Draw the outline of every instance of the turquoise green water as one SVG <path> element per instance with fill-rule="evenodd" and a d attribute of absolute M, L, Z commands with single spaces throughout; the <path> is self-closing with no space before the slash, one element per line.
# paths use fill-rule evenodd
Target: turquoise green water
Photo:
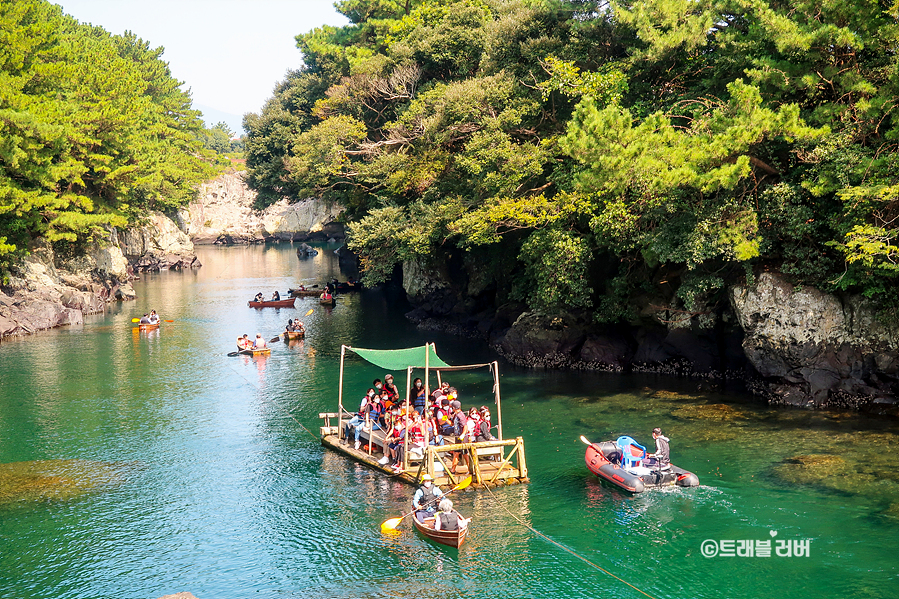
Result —
<path fill-rule="evenodd" d="M 896 421 L 845 414 L 771 410 L 753 405 L 744 395 L 702 393 L 694 382 L 659 377 L 528 371 L 501 366 L 504 435 L 525 437 L 531 484 L 496 490 L 468 490 L 456 495 L 458 509 L 474 518 L 468 543 L 459 552 L 431 544 L 409 530 L 385 538 L 378 523 L 406 511 L 412 490 L 324 449 L 317 439 L 318 412 L 335 410 L 340 343 L 384 349 L 436 341 L 439 354 L 452 364 L 494 359 L 479 343 L 416 331 L 379 291 L 343 296 L 334 310 L 300 298 L 295 310 L 250 310 L 245 303 L 252 295 L 341 275 L 331 252 L 300 262 L 290 247 L 200 248 L 201 270 L 149 275 L 135 285 L 140 297 L 84 324 L 0 344 L 0 598 L 155 597 L 188 589 L 201 599 L 323 597 L 641 597 L 645 596 L 523 528 L 510 513 L 602 568 L 611 571 L 653 597 L 890 597 L 899 590 L 896 544 L 899 539 L 899 429 Z M 633 498 L 599 483 L 584 467 L 581 434 L 598 441 L 627 433 L 648 444 L 653 425 L 669 433 L 674 462 L 699 474 L 701 488 L 655 490 Z M 809 557 L 702 557 L 703 540 L 779 540 L 811 539 Z M 309 310 L 307 340 L 292 346 L 277 342 L 269 358 L 227 357 L 238 334 L 274 336 L 288 319 Z M 452 375 L 466 405 L 486 403 L 490 383 L 473 372 Z M 349 396 L 359 395 L 380 372 L 356 360 L 347 369 Z M 133 333 L 130 319 L 152 308 L 173 322 L 150 334 Z"/>

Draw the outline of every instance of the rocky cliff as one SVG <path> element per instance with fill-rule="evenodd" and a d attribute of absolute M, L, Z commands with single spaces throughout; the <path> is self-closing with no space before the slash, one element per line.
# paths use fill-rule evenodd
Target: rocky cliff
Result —
<path fill-rule="evenodd" d="M 702 310 L 688 312 L 675 301 L 652 298 L 633 308 L 638 317 L 625 324 L 596 325 L 589 310 L 548 317 L 528 310 L 523 304 L 509 303 L 495 307 L 489 289 L 474 284 L 478 273 L 469 266 L 453 269 L 409 263 L 403 265 L 402 283 L 415 309 L 407 315 L 421 327 L 486 339 L 506 359 L 521 366 L 619 371 L 647 371 L 715 379 L 740 379 L 746 381 L 750 389 L 773 404 L 815 407 L 846 407 L 895 412 L 899 395 L 899 328 L 884 325 L 870 302 L 860 297 L 838 297 L 812 288 L 796 289 L 783 275 L 762 272 L 752 284 L 731 286 L 726 300 Z"/>
<path fill-rule="evenodd" d="M 869 300 L 859 296 L 838 297 L 813 288 L 796 288 L 783 276 L 772 273 L 762 273 L 754 285 L 734 286 L 730 291 L 731 302 L 745 335 L 742 345 L 746 356 L 761 378 L 755 388 L 773 403 L 822 407 L 866 405 L 870 403 L 891 404 L 899 394 L 899 329 L 884 324 Z"/>
<path fill-rule="evenodd" d="M 257 243 L 265 241 L 327 239 L 333 237 L 343 238 L 343 228 L 336 220 L 341 211 L 340 207 L 315 199 L 307 199 L 293 204 L 283 200 L 260 211 L 253 208 L 257 193 L 248 188 L 244 180 L 245 173 L 241 171 L 224 174 L 202 186 L 196 199 L 180 216 L 182 228 L 195 244 L 226 244 Z"/>
<path fill-rule="evenodd" d="M 111 230 L 107 239 L 92 244 L 84 251 L 71 256 L 56 256 L 49 244 L 38 239 L 29 249 L 28 255 L 12 269 L 8 283 L 0 291 L 0 338 L 28 334 L 59 326 L 83 323 L 84 315 L 102 312 L 107 302 L 127 300 L 135 297 L 131 281 L 139 272 L 200 267 L 192 243 L 173 221 L 161 213 L 152 212 L 142 225 L 125 231 Z"/>

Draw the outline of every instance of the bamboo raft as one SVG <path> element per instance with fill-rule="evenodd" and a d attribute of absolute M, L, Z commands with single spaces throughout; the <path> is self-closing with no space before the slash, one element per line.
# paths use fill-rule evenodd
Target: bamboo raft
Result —
<path fill-rule="evenodd" d="M 285 339 L 290 340 L 297 340 L 304 339 L 305 335 L 305 332 L 295 331 L 285 331 L 284 335 Z"/>
<path fill-rule="evenodd" d="M 362 464 L 412 485 L 417 485 L 424 474 L 430 474 L 437 486 L 455 486 L 470 474 L 472 478 L 472 485 L 491 487 L 529 482 L 523 438 L 502 439 L 498 368 L 498 362 L 463 366 L 450 366 L 438 359 L 431 343 L 422 348 L 407 350 L 389 350 L 382 352 L 342 346 L 341 355 L 339 395 L 339 412 L 321 412 L 318 417 L 324 421 L 320 429 L 322 445 L 348 456 Z M 412 365 L 407 366 L 407 398 L 412 378 L 412 370 L 423 365 L 429 370 L 436 370 L 439 382 L 441 372 L 482 368 L 489 368 L 494 377 L 498 438 L 490 441 L 445 444 L 441 446 L 428 444 L 425 437 L 425 447 L 413 447 L 406 436 L 403 469 L 398 472 L 380 463 L 387 442 L 385 431 L 363 429 L 360 436 L 360 449 L 354 449 L 354 441 L 343 439 L 345 425 L 352 416 L 342 405 L 344 363 L 347 350 L 358 354 L 368 361 L 387 370 L 394 369 L 393 365 L 378 360 L 380 354 L 420 350 L 421 358 L 414 357 Z M 450 471 L 452 460 L 450 452 L 460 451 L 469 455 L 471 473 L 461 459 L 454 473 Z M 331 424 L 335 418 L 338 424 Z"/>

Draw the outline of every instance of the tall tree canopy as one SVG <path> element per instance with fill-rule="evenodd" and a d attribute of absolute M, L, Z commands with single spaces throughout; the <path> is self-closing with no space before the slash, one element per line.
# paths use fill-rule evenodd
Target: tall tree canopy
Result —
<path fill-rule="evenodd" d="M 117 37 L 98 27 L 80 23 L 61 12 L 59 7 L 43 0 L 22 0 L 0 3 L 0 173 L 0 266 L 26 247 L 31 237 L 42 236 L 51 241 L 81 241 L 111 225 L 123 226 L 137 219 L 146 209 L 170 209 L 189 201 L 197 184 L 209 174 L 197 136 L 202 129 L 199 113 L 191 108 L 190 97 L 171 76 L 167 64 L 161 60 L 162 48 L 155 48 L 130 33 Z"/>
<path fill-rule="evenodd" d="M 719 300 L 724 284 L 766 263 L 793 275 L 798 282 L 862 292 L 895 303 L 899 270 L 899 177 L 896 155 L 899 95 L 897 4 L 867 0 L 784 2 L 765 0 L 649 0 L 631 3 L 560 0 L 345 0 L 335 4 L 352 22 L 342 28 L 324 27 L 296 37 L 306 65 L 283 81 L 260 114 L 247 116 L 249 172 L 263 205 L 280 197 L 323 196 L 349 208 L 351 245 L 362 254 L 368 281 L 384 280 L 398 261 L 460 251 L 474 252 L 497 283 L 498 300 L 517 297 L 542 312 L 593 305 L 597 320 L 625 318 L 627 300 L 665 282 L 677 292 L 670 299 L 690 309 Z"/>

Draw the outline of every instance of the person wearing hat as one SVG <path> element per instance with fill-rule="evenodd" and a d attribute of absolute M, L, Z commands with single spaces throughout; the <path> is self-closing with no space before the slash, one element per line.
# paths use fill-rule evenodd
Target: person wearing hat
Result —
<path fill-rule="evenodd" d="M 444 495 L 437 485 L 433 485 L 433 477 L 429 474 L 425 473 L 422 477 L 422 484 L 417 490 L 413 497 L 412 503 L 413 507 L 416 511 L 416 516 L 421 522 L 426 519 L 432 517 L 437 510 L 437 501 Z"/>
<path fill-rule="evenodd" d="M 265 339 L 261 335 L 261 333 L 257 333 L 255 341 L 253 343 L 253 349 L 262 349 L 266 347 L 266 343 Z"/>
<path fill-rule="evenodd" d="M 399 397 L 399 393 L 398 389 L 394 383 L 394 379 L 393 375 L 388 373 L 384 378 L 384 388 L 387 392 L 389 396 L 389 400 L 393 403 L 397 403 Z"/>

